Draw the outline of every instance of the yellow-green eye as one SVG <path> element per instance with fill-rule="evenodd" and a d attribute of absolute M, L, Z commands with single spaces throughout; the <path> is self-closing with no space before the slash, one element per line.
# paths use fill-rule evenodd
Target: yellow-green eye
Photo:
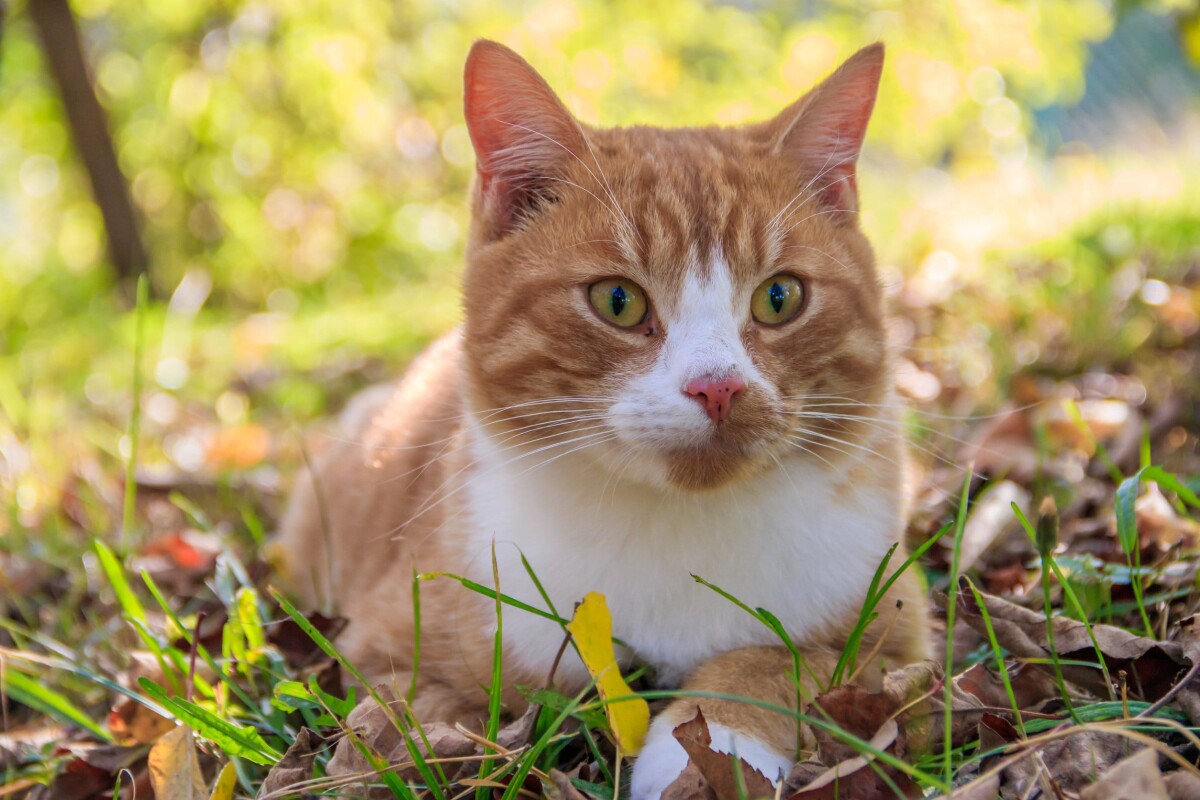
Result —
<path fill-rule="evenodd" d="M 784 323 L 795 317 L 804 303 L 804 287 L 800 280 L 794 276 L 786 274 L 779 274 L 768 279 L 759 285 L 752 296 L 751 303 L 752 315 L 758 322 L 769 325 L 776 325 Z"/>
<path fill-rule="evenodd" d="M 626 328 L 633 327 L 643 322 L 647 314 L 647 302 L 644 292 L 635 284 L 625 279 L 606 279 L 593 284 L 589 289 L 589 299 L 593 307 L 603 319 L 619 327 Z"/>

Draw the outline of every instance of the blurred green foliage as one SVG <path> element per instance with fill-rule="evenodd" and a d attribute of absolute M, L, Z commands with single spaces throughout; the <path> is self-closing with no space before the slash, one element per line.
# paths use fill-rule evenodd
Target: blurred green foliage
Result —
<path fill-rule="evenodd" d="M 210 274 L 216 299 L 247 311 L 262 308 L 277 289 L 276 304 L 289 305 L 289 292 L 324 302 L 453 274 L 459 261 L 465 219 L 463 199 L 473 161 L 460 110 L 461 63 L 472 39 L 485 35 L 508 42 L 534 63 L 583 118 L 607 124 L 729 124 L 771 115 L 865 42 L 883 38 L 892 52 L 872 134 L 873 143 L 913 165 L 942 160 L 989 159 L 996 148 L 1022 146 L 1029 109 L 1080 95 L 1087 42 L 1107 36 L 1113 24 L 1101 1 L 1073 0 L 1017 5 L 1002 2 L 732 5 L 680 0 L 653 3 L 550 0 L 539 2 L 395 2 L 391 0 L 236 2 L 81 0 L 75 4 L 89 41 L 98 86 L 115 130 L 120 158 L 146 222 L 157 288 L 167 295 L 189 269 Z M 8 331 L 36 326 L 92 301 L 106 283 L 103 231 L 21 3 L 15 4 L 6 45 L 0 94 L 1 247 L 6 254 L 0 276 L 0 325 Z M 54 304 L 26 302 L 37 283 L 54 286 Z"/>

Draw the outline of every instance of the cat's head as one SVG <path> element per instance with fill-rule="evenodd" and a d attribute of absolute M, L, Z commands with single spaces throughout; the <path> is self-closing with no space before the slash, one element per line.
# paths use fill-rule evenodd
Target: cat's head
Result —
<path fill-rule="evenodd" d="M 870 247 L 858 226 L 855 166 L 876 95 L 884 54 L 881 44 L 862 49 L 815 89 L 768 122 L 742 127 L 600 129 L 577 122 L 529 64 L 503 45 L 480 40 L 466 64 L 465 112 L 478 163 L 465 287 L 467 390 L 475 417 L 486 432 L 532 466 L 577 453 L 653 484 L 695 489 L 719 486 L 802 451 L 826 460 L 848 450 L 843 440 L 858 435 L 843 423 L 885 396 L 890 382 L 879 288 Z"/>

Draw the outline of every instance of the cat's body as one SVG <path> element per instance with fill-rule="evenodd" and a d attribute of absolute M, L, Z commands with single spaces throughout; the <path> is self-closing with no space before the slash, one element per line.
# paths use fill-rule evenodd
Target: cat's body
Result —
<path fill-rule="evenodd" d="M 338 645 L 370 677 L 410 673 L 414 632 L 411 587 L 414 572 L 451 572 L 488 586 L 498 577 L 502 592 L 541 609 L 546 606 L 521 559 L 523 555 L 561 616 L 589 591 L 605 593 L 617 636 L 672 685 L 701 666 L 697 688 L 795 702 L 780 648 L 738 649 L 778 643 L 771 631 L 691 576 L 695 575 L 777 615 L 819 670 L 838 652 L 856 618 L 877 565 L 898 538 L 904 521 L 903 450 L 870 248 L 855 223 L 853 167 L 877 84 L 881 49 L 867 50 L 777 120 L 747 129 L 597 131 L 577 124 L 524 61 L 498 45 L 480 43 L 467 64 L 467 114 L 480 168 L 466 282 L 466 325 L 431 348 L 398 386 L 363 397 L 345 414 L 343 430 L 303 478 L 281 527 L 287 583 L 313 606 L 332 606 L 351 621 Z M 495 609 L 490 601 L 445 578 L 422 584 L 418 718 L 469 720 L 486 709 Z M 504 613 L 506 703 L 522 705 L 512 686 L 542 684 L 551 675 L 566 690 L 586 685 L 586 675 L 554 622 L 510 607 Z M 904 576 L 884 603 L 863 647 L 864 661 L 903 662 L 925 656 L 925 601 L 913 578 Z M 718 745 L 733 746 L 770 774 L 789 759 L 795 728 L 752 707 L 705 702 Z M 670 730 L 696 703 L 679 701 L 656 722 L 633 778 L 637 798 L 655 798 L 683 765 Z"/>

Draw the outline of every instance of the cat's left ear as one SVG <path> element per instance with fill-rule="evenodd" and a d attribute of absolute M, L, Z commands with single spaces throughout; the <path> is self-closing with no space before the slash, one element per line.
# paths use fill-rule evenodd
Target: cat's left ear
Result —
<path fill-rule="evenodd" d="M 775 151 L 800 163 L 802 180 L 811 184 L 806 190 L 837 211 L 835 218 L 852 219 L 857 209 L 856 165 L 875 101 L 884 59 L 883 43 L 875 43 L 864 48 L 847 60 L 829 77 L 767 124 L 774 138 Z"/>

